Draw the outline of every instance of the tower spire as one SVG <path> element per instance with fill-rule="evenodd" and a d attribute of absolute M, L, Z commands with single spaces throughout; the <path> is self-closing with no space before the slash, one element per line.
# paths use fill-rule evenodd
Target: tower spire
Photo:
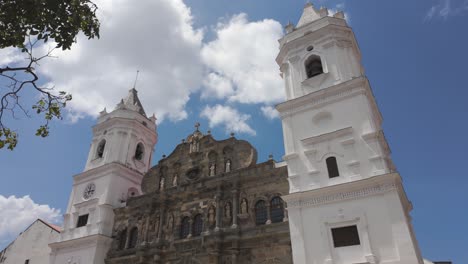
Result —
<path fill-rule="evenodd" d="M 139 70 L 137 70 L 135 79 L 133 87 L 133 89 L 136 89 L 136 85 L 138 80 L 139 72 Z"/>

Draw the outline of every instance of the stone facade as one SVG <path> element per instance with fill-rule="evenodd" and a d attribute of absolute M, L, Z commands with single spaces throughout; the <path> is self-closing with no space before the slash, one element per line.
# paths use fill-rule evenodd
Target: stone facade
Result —
<path fill-rule="evenodd" d="M 125 207 L 116 209 L 113 235 L 114 239 L 106 260 L 107 264 L 134 263 L 292 263 L 289 229 L 285 205 L 280 197 L 288 193 L 287 167 L 277 167 L 273 160 L 257 164 L 257 151 L 247 142 L 233 137 L 220 141 L 215 140 L 210 134 L 204 135 L 198 129 L 176 148 L 172 154 L 164 158 L 145 175 L 142 182 L 143 195 L 129 198 Z"/>

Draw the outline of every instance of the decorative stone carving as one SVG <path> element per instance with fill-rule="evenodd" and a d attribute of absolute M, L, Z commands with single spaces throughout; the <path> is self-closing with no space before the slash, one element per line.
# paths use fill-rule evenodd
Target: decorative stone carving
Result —
<path fill-rule="evenodd" d="M 215 176 L 216 165 L 213 163 L 211 163 L 210 168 L 209 176 Z"/>
<path fill-rule="evenodd" d="M 247 214 L 248 212 L 248 208 L 247 199 L 243 198 L 241 202 L 240 214 Z"/>
<path fill-rule="evenodd" d="M 227 204 L 226 202 L 225 209 L 225 215 L 224 213 L 225 218 L 230 219 L 232 218 L 231 205 L 229 202 Z"/>
<path fill-rule="evenodd" d="M 163 190 L 164 189 L 165 179 L 166 178 L 162 177 L 160 179 L 159 186 L 159 190 Z"/>
<path fill-rule="evenodd" d="M 208 213 L 208 220 L 210 227 L 215 225 L 216 221 L 215 210 L 213 206 L 211 206 Z"/>
<path fill-rule="evenodd" d="M 174 175 L 172 183 L 173 186 L 177 186 L 178 184 L 178 174 L 177 173 L 175 174 Z"/>
<path fill-rule="evenodd" d="M 231 170 L 231 160 L 229 159 L 227 159 L 225 163 L 225 172 L 230 172 Z"/>

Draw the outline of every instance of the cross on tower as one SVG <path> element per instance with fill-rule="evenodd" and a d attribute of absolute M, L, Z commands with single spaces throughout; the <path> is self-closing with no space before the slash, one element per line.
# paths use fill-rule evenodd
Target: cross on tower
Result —
<path fill-rule="evenodd" d="M 196 131 L 199 131 L 200 124 L 201 123 L 197 122 L 195 124 Z"/>

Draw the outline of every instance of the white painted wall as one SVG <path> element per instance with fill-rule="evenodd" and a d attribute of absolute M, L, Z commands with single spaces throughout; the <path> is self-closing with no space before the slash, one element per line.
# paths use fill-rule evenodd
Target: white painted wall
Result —
<path fill-rule="evenodd" d="M 297 28 L 290 25 L 286 28 L 287 34 L 280 41 L 280 52 L 277 58 L 285 84 L 287 100 L 276 107 L 282 119 L 285 150 L 284 160 L 287 164 L 290 194 L 283 197 L 288 206 L 293 258 L 295 264 L 342 264 L 365 263 L 419 264 L 423 263 L 411 224 L 409 213 L 412 208 L 403 189 L 400 176 L 395 171 L 388 146 L 381 127 L 382 119 L 360 61 L 360 52 L 352 30 L 347 24 L 341 12 L 330 17 L 326 9 L 317 10 L 307 3 Z M 332 228 L 357 225 L 360 241 L 359 245 L 335 248 L 331 234 Z M 310 78 L 306 77 L 305 62 L 310 56 L 320 56 L 324 73 Z M 340 176 L 330 179 L 325 159 L 336 157 Z"/>
<path fill-rule="evenodd" d="M 117 109 L 107 114 L 104 110 L 98 119 L 97 125 L 93 127 L 93 138 L 84 172 L 74 176 L 73 186 L 64 220 L 64 228 L 59 239 L 50 245 L 51 249 L 51 264 L 71 263 L 76 264 L 102 264 L 111 243 L 112 228 L 114 223 L 113 209 L 124 206 L 130 190 L 135 190 L 137 196 L 141 193 L 141 183 L 143 176 L 150 168 L 151 157 L 157 140 L 155 117 L 147 118 L 138 111 L 139 100 L 136 96 L 136 91 L 132 89 L 125 101 L 117 105 Z M 143 159 L 139 160 L 135 159 L 135 149 L 140 142 L 144 147 Z M 88 184 L 94 184 L 95 188 L 94 194 L 90 197 L 85 198 L 83 194 Z M 77 228 L 79 215 L 89 214 L 87 225 Z M 97 151 L 98 146 L 102 139 L 106 140 L 103 157 L 97 157 Z"/>
<path fill-rule="evenodd" d="M 0 253 L 0 263 L 5 264 L 23 264 L 28 258 L 30 264 L 49 264 L 49 255 L 51 250 L 48 245 L 49 243 L 58 239 L 59 237 L 59 233 L 38 219 L 33 224 L 19 235 L 5 250 Z"/>

